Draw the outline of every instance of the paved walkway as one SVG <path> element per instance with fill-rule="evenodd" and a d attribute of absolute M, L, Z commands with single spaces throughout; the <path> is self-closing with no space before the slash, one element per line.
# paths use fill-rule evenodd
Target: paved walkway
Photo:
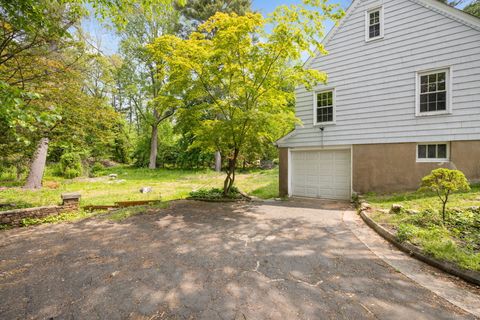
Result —
<path fill-rule="evenodd" d="M 342 218 L 349 205 L 343 203 L 308 200 L 295 200 L 290 202 L 241 204 L 180 201 L 157 213 L 137 216 L 118 223 L 97 218 L 70 224 L 46 225 L 0 232 L 0 319 L 288 319 L 475 319 L 472 315 L 453 305 L 398 272 L 379 258 L 354 236 Z"/>

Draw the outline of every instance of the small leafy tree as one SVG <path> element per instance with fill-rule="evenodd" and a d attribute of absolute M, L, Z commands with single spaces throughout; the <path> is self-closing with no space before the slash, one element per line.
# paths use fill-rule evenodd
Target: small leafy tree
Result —
<path fill-rule="evenodd" d="M 319 83 L 326 83 L 327 77 L 325 73 L 318 70 L 308 69 L 300 60 L 303 51 L 313 54 L 313 48 L 322 54 L 327 54 L 321 42 L 324 32 L 324 20 L 338 21 L 344 13 L 335 5 L 330 5 L 324 0 L 304 0 L 301 5 L 279 6 L 267 19 L 256 13 L 248 13 L 242 16 L 235 14 L 217 13 L 206 21 L 187 39 L 167 35 L 158 38 L 149 47 L 152 55 L 156 61 L 166 60 L 175 70 L 185 70 L 190 76 L 188 91 L 188 97 L 209 97 L 202 104 L 180 110 L 177 115 L 179 122 L 185 122 L 187 118 L 196 137 L 194 146 L 213 151 L 220 151 L 227 161 L 224 192 L 226 196 L 234 184 L 237 161 L 245 152 L 249 146 L 260 145 L 265 141 L 273 141 L 276 129 L 279 125 L 294 124 L 296 119 L 289 105 L 294 95 L 288 87 L 305 86 L 308 90 Z M 215 119 L 208 115 L 219 115 Z"/>
<path fill-rule="evenodd" d="M 462 172 L 458 170 L 453 170 L 444 168 L 440 168 L 434 170 L 428 175 L 423 178 L 421 184 L 420 191 L 432 191 L 436 193 L 442 203 L 442 219 L 444 223 L 446 219 L 445 215 L 446 205 L 449 199 L 450 194 L 459 191 L 469 191 L 470 187 L 467 180 L 465 176 Z"/>

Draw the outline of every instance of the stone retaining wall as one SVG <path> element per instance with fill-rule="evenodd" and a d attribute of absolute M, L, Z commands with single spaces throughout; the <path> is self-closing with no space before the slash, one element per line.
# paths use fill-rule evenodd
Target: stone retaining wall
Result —
<path fill-rule="evenodd" d="M 0 224 L 15 227 L 21 226 L 22 219 L 29 218 L 42 218 L 53 215 L 57 215 L 61 213 L 78 210 L 79 204 L 80 194 L 62 194 L 63 204 L 59 205 L 48 206 L 29 208 L 17 209 L 5 211 L 0 211 Z"/>

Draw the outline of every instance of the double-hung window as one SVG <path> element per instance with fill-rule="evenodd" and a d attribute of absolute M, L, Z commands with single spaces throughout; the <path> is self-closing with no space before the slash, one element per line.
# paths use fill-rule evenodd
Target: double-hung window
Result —
<path fill-rule="evenodd" d="M 450 73 L 449 69 L 438 70 L 418 73 L 417 78 L 417 103 L 416 114 L 420 115 L 437 114 L 448 113 L 450 109 L 450 105 L 449 101 L 450 95 Z"/>
<path fill-rule="evenodd" d="M 449 157 L 448 143 L 418 143 L 417 146 L 417 162 L 443 162 L 448 161 Z"/>
<path fill-rule="evenodd" d="M 316 92 L 315 119 L 315 124 L 323 124 L 334 123 L 335 119 L 334 118 L 335 114 L 334 105 L 334 90 L 326 90 L 328 91 Z"/>
<path fill-rule="evenodd" d="M 383 38 L 383 7 L 377 7 L 379 8 L 372 9 L 366 12 L 366 41 L 368 41 Z"/>

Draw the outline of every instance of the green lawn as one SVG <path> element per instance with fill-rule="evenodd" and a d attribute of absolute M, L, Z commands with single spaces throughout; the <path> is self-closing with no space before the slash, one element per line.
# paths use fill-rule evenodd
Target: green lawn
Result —
<path fill-rule="evenodd" d="M 447 221 L 443 223 L 440 211 L 442 207 L 437 196 L 433 194 L 416 192 L 401 193 L 390 195 L 383 195 L 367 194 L 365 198 L 373 206 L 372 218 L 378 222 L 396 232 L 398 240 L 408 241 L 420 247 L 427 253 L 437 258 L 456 263 L 466 269 L 480 271 L 480 210 L 474 207 L 480 206 L 480 185 L 475 185 L 470 192 L 453 194 L 447 206 Z M 385 212 L 394 204 L 401 204 L 404 208 L 401 213 L 395 214 Z M 416 212 L 406 212 L 414 209 Z"/>
<path fill-rule="evenodd" d="M 48 169 L 44 179 L 45 187 L 40 190 L 24 190 L 20 187 L 8 188 L 0 191 L 0 203 L 13 203 L 20 207 L 29 207 L 55 204 L 60 202 L 60 195 L 65 192 L 81 192 L 81 205 L 89 205 L 112 204 L 117 201 L 142 200 L 161 200 L 165 201 L 187 197 L 190 191 L 202 188 L 221 187 L 225 176 L 225 173 L 217 173 L 211 170 L 193 170 L 159 169 L 153 170 L 125 167 L 113 167 L 99 172 L 98 177 L 92 178 L 83 177 L 69 180 L 53 176 Z M 253 170 L 237 174 L 236 184 L 241 191 L 261 198 L 270 198 L 278 196 L 278 169 L 270 170 Z M 152 192 L 144 194 L 140 193 L 139 189 L 144 186 L 152 186 Z M 12 181 L 0 180 L 0 186 L 12 186 Z M 118 174 L 117 180 L 110 180 L 107 176 L 112 173 Z"/>

